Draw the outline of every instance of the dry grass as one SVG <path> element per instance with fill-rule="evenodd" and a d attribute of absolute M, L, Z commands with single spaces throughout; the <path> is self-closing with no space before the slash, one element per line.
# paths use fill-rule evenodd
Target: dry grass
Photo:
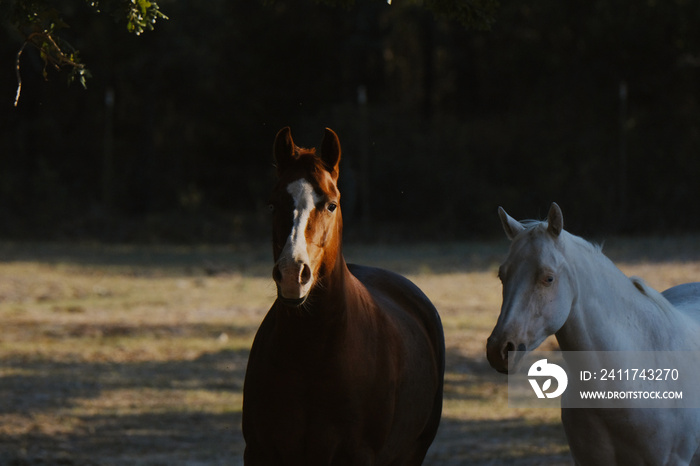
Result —
<path fill-rule="evenodd" d="M 243 445 L 240 429 L 241 391 L 249 347 L 256 329 L 275 295 L 269 275 L 269 247 L 193 248 L 152 248 L 49 245 L 1 244 L 0 255 L 0 465 L 240 465 Z M 346 246 L 346 256 L 351 261 L 388 267 L 408 275 L 430 296 L 442 314 L 448 352 L 443 423 L 425 465 L 569 464 L 568 451 L 556 410 L 508 409 L 505 377 L 492 371 L 484 359 L 484 345 L 500 309 L 500 285 L 494 274 L 507 249 L 507 243 L 492 243 L 378 247 Z M 700 254 L 697 237 L 673 240 L 610 241 L 606 248 L 627 274 L 643 276 L 657 290 L 700 278 Z"/>

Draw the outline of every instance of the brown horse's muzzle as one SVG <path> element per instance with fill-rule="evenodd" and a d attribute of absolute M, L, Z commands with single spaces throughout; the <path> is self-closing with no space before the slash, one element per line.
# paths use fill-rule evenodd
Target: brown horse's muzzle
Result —
<path fill-rule="evenodd" d="M 301 305 L 306 299 L 311 288 L 312 274 L 310 267 L 306 262 L 300 261 L 279 261 L 273 268 L 273 278 L 277 286 L 278 298 L 284 303 L 288 305 L 297 306 Z"/>

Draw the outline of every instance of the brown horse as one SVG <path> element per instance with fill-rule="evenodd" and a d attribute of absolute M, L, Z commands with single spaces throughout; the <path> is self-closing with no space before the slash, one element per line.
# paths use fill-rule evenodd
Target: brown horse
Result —
<path fill-rule="evenodd" d="M 272 194 L 274 267 L 272 275 L 277 286 L 277 298 L 259 328 L 251 349 L 244 386 L 243 415 L 243 433 L 246 441 L 245 464 L 249 466 L 261 465 L 420 465 L 435 436 L 441 416 L 445 345 L 441 322 L 435 307 L 415 285 L 399 275 L 376 268 L 346 264 L 342 252 L 342 221 L 337 184 L 339 172 L 340 146 L 336 133 L 326 128 L 319 156 L 315 150 L 296 147 L 288 127 L 277 133 L 274 150 L 279 180 Z"/>

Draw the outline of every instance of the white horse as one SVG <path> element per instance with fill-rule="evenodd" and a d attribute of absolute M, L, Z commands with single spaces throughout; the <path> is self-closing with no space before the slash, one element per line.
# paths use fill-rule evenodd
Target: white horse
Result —
<path fill-rule="evenodd" d="M 683 284 L 659 294 L 640 279 L 626 277 L 596 246 L 563 230 L 562 212 L 557 204 L 553 202 L 546 222 L 517 222 L 499 207 L 499 213 L 506 235 L 512 241 L 508 257 L 498 270 L 503 286 L 503 303 L 497 323 L 487 342 L 487 357 L 492 367 L 501 372 L 508 372 L 508 351 L 515 351 L 516 362 L 524 353 L 536 349 L 549 335 L 554 334 L 562 351 L 700 351 L 700 283 Z M 636 408 L 594 409 L 562 409 L 562 420 L 572 455 L 577 465 L 677 465 L 700 464 L 700 409 L 683 408 L 675 409 Z"/>

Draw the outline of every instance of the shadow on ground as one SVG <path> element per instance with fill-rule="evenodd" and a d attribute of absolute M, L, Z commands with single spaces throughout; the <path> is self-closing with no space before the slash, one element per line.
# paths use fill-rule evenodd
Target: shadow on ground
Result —
<path fill-rule="evenodd" d="M 3 358 L 0 382 L 0 417 L 15 424 L 12 429 L 5 428 L 0 436 L 0 464 L 5 465 L 231 465 L 242 456 L 243 441 L 240 431 L 240 397 L 248 351 L 223 350 L 204 354 L 187 361 L 104 362 L 54 362 L 50 359 L 26 361 L 21 358 Z M 228 399 L 235 406 L 221 407 L 209 402 L 210 398 Z"/>
<path fill-rule="evenodd" d="M 4 375 L 0 379 L 0 416 L 8 422 L 16 423 L 13 429 L 5 429 L 0 437 L 0 465 L 240 465 L 244 446 L 240 427 L 240 403 L 248 350 L 221 350 L 206 353 L 187 361 L 95 362 L 55 362 L 48 354 L 38 358 L 5 356 L 1 361 Z M 445 416 L 435 442 L 426 460 L 425 465 L 502 465 L 566 464 L 566 454 L 561 454 L 563 440 L 560 426 L 555 423 L 534 421 L 519 417 L 496 420 L 469 420 L 468 408 L 464 419 Z M 488 391 L 475 395 L 463 390 L 461 377 L 475 384 L 503 383 L 502 378 L 489 369 L 485 361 L 449 354 L 451 380 L 445 391 L 446 402 L 489 403 L 491 395 Z M 233 405 L 220 412 L 214 412 L 195 392 L 230 400 Z M 186 333 L 196 330 L 182 329 Z"/>

